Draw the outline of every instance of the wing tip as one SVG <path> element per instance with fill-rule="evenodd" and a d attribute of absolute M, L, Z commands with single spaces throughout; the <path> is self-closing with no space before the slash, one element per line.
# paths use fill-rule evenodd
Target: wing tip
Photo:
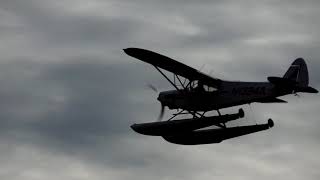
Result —
<path fill-rule="evenodd" d="M 133 48 L 131 47 L 129 48 L 124 48 L 123 50 L 126 54 L 130 56 L 134 56 L 135 50 L 137 48 Z"/>

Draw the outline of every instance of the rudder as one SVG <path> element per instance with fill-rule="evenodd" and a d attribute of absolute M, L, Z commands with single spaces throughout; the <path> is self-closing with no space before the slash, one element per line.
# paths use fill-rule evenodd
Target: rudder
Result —
<path fill-rule="evenodd" d="M 303 87 L 307 87 L 309 83 L 309 78 L 307 66 L 304 59 L 302 58 L 298 58 L 293 62 L 283 77 L 284 78 L 292 80 L 298 83 L 298 86 Z"/>

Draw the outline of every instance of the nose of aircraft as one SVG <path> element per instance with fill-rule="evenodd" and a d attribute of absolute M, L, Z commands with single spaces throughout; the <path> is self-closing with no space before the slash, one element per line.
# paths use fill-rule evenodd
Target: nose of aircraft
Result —
<path fill-rule="evenodd" d="M 162 92 L 160 93 L 159 94 L 157 100 L 161 102 L 160 103 L 164 105 L 165 103 L 166 105 L 166 98 L 164 93 Z"/>
<path fill-rule="evenodd" d="M 158 101 L 161 101 L 161 98 L 160 93 L 157 98 Z"/>
<path fill-rule="evenodd" d="M 157 99 L 158 101 L 163 102 L 164 98 L 164 94 L 161 92 L 160 92 Z"/>

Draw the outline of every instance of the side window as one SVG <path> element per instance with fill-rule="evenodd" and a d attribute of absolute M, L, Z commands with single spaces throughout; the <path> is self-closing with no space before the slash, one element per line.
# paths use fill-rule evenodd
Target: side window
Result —
<path fill-rule="evenodd" d="M 203 86 L 205 90 L 205 91 L 209 91 L 209 87 L 210 86 L 204 85 Z"/>
<path fill-rule="evenodd" d="M 217 90 L 216 88 L 205 85 L 203 85 L 203 86 L 205 90 L 205 91 L 209 92 L 213 92 Z"/>
<path fill-rule="evenodd" d="M 195 87 L 197 87 L 199 83 L 198 80 L 196 80 L 192 82 L 192 86 Z"/>
<path fill-rule="evenodd" d="M 211 92 L 213 92 L 217 90 L 217 89 L 213 87 L 209 87 L 208 91 Z"/>

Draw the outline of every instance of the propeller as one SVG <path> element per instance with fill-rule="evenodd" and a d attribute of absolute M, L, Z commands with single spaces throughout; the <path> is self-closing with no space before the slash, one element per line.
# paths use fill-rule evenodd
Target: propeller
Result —
<path fill-rule="evenodd" d="M 161 108 L 160 113 L 157 120 L 160 121 L 161 121 L 164 115 L 165 111 L 165 107 L 161 102 Z M 148 83 L 147 86 L 149 88 L 155 92 L 158 93 L 158 89 L 153 85 Z"/>

